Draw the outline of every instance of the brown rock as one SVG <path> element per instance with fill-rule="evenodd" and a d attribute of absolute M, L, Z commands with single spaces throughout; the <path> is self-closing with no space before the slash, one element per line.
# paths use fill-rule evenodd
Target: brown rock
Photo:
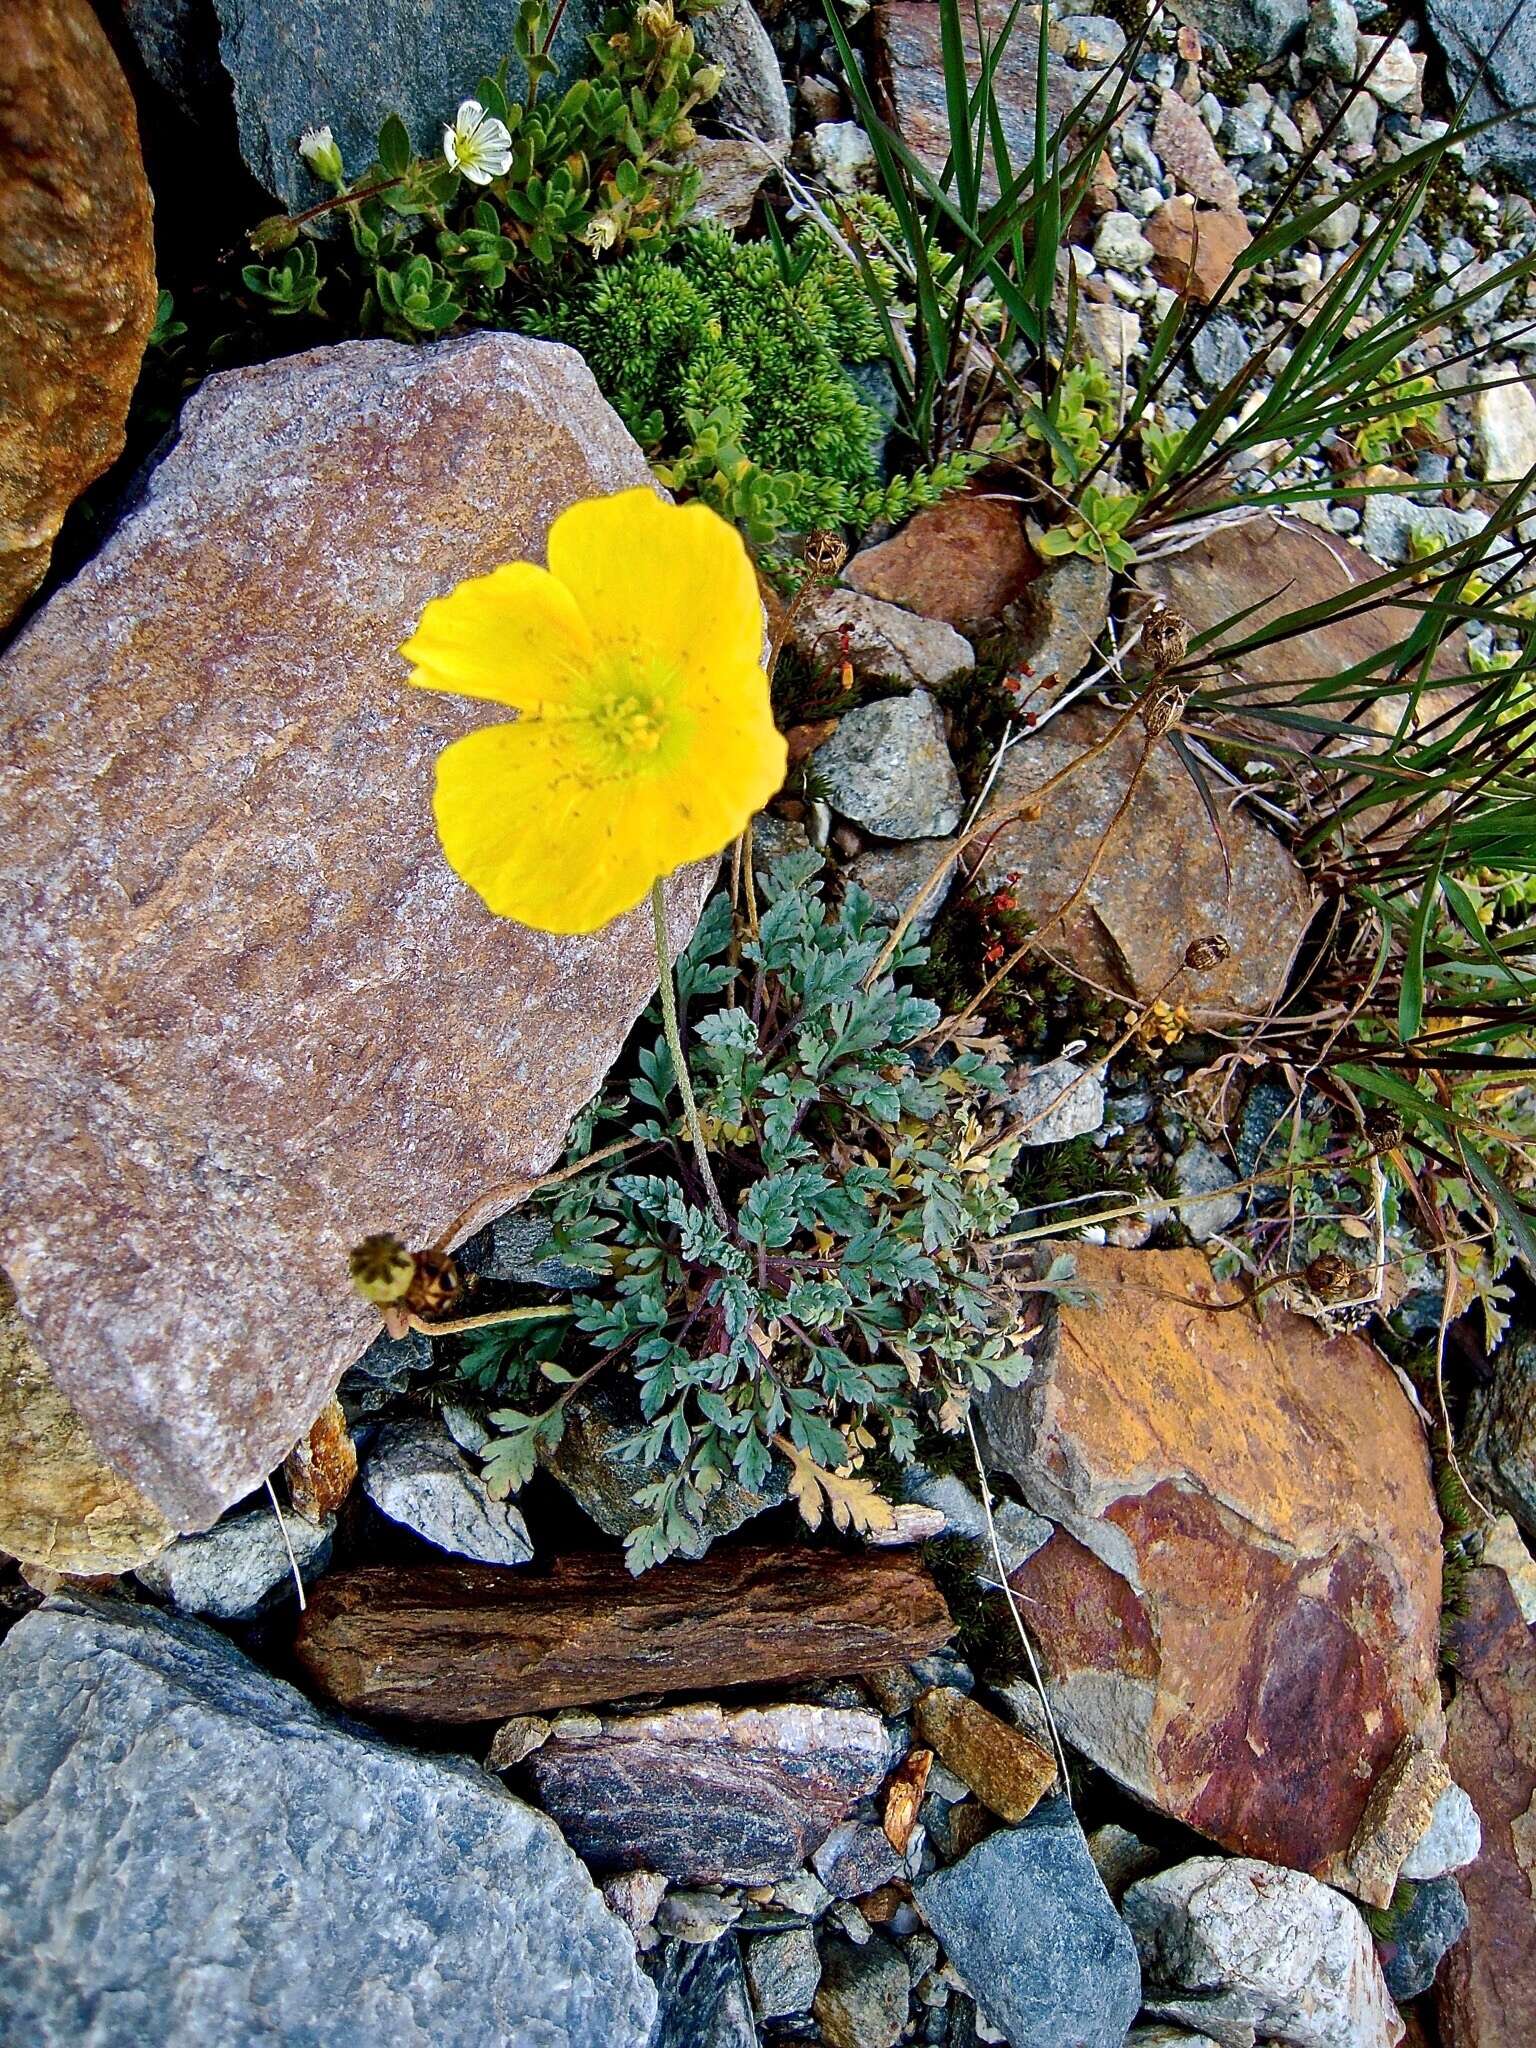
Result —
<path fill-rule="evenodd" d="M 7 0 L 0 12 L 0 628 L 10 620 L 46 573 L 53 541 L 70 503 L 122 452 L 126 415 L 157 304 L 150 200 L 130 90 L 88 0 Z"/>
<path fill-rule="evenodd" d="M 1154 1806 L 1234 1851 L 1349 1883 L 1343 1859 L 1364 1854 L 1358 1830 L 1372 1792 L 1405 1748 L 1432 1747 L 1438 1724 L 1439 1526 L 1421 1425 L 1389 1366 L 1358 1336 L 1325 1338 L 1314 1323 L 1282 1311 L 1209 1314 L 1222 1295 L 1198 1253 L 1130 1253 L 1074 1245 L 1080 1278 L 1096 1305 L 1051 1311 L 1026 1385 L 988 1398 L 983 1411 L 989 1455 L 1059 1532 L 1010 1577 L 1023 1597 L 1047 1667 L 1049 1700 L 1065 1738 Z"/>
<path fill-rule="evenodd" d="M 1160 282 L 1201 303 L 1211 303 L 1252 237 L 1244 219 L 1234 208 L 1197 208 L 1191 199 L 1181 196 L 1168 201 L 1146 222 L 1143 231 L 1156 253 L 1151 267 Z"/>
<path fill-rule="evenodd" d="M 822 1974 L 811 2008 L 825 2048 L 894 2048 L 906 2029 L 911 1982 L 902 1953 L 884 1936 L 876 1935 L 859 1947 L 836 1936 L 823 1939 L 820 1947 Z"/>
<path fill-rule="evenodd" d="M 321 1692 L 350 1709 L 422 1719 L 477 1721 L 664 1692 L 699 1691 L 846 1675 L 918 1659 L 949 1639 L 948 1611 L 930 1577 L 908 1554 L 893 1550 L 855 1558 L 820 1549 L 772 1547 L 718 1551 L 697 1563 L 661 1565 L 636 1581 L 614 1557 L 569 1554 L 544 1577 L 490 1567 L 374 1568 L 330 1575 L 315 1589 L 296 1638 L 298 1659 Z"/>
<path fill-rule="evenodd" d="M 861 551 L 848 562 L 844 577 L 854 588 L 917 613 L 959 627 L 997 619 L 1040 571 L 1015 501 L 962 492 L 915 515 L 892 539 Z"/>
<path fill-rule="evenodd" d="M 1051 1752 L 956 1688 L 940 1687 L 929 1690 L 917 1703 L 914 1722 L 920 1738 L 930 1745 L 939 1758 L 993 1812 L 1010 1824 L 1024 1820 L 1056 1781 L 1057 1767 Z"/>
<path fill-rule="evenodd" d="M 882 1821 L 886 1838 L 899 1855 L 905 1857 L 918 1820 L 934 1758 L 933 1751 L 921 1747 L 910 1750 L 891 1777 L 886 1789 Z"/>
<path fill-rule="evenodd" d="M 126 1572 L 158 1554 L 177 1533 L 153 1505 L 99 1455 L 74 1410 L 52 1382 L 17 1311 L 9 1281 L 0 1272 L 0 1550 L 40 1573 L 88 1576 Z"/>
<path fill-rule="evenodd" d="M 1536 1643 L 1501 1572 L 1484 1566 L 1471 1572 L 1452 1620 L 1449 1650 L 1458 1677 L 1448 1716 L 1448 1764 L 1473 1801 L 1482 1825 L 1482 1848 L 1475 1862 L 1457 1873 L 1470 1915 L 1467 1933 L 1442 1964 L 1434 1990 L 1443 2048 L 1526 2048 L 1536 2037 Z"/>
<path fill-rule="evenodd" d="M 1212 136 L 1198 113 L 1174 92 L 1163 91 L 1152 133 L 1152 148 L 1181 189 L 1209 206 L 1236 211 L 1240 197 L 1236 179 L 1221 159 Z"/>
<path fill-rule="evenodd" d="M 939 10 L 935 0 L 889 0 L 873 10 L 872 33 L 877 74 L 891 104 L 896 128 L 910 148 L 937 174 L 951 150 Z M 994 87 L 999 118 L 1015 168 L 1028 161 L 1033 151 L 1037 92 L 1037 21 L 1023 10 L 995 68 Z M 1107 111 L 1112 88 L 1104 71 L 1074 70 L 1052 52 L 1047 66 L 1047 108 L 1053 131 L 1075 107 L 1094 94 L 1089 121 Z M 979 25 L 992 45 L 1015 11 L 1010 0 L 980 0 Z M 976 9 L 961 9 L 961 26 L 971 83 L 978 81 L 980 67 Z M 983 197 L 995 201 L 1000 190 L 989 163 L 983 178 Z"/>
<path fill-rule="evenodd" d="M 339 1401 L 331 1399 L 304 1438 L 296 1445 L 283 1466 L 295 1512 L 316 1524 L 340 1510 L 357 1476 L 358 1455 Z"/>
<path fill-rule="evenodd" d="M 1241 809 L 1222 814 L 1224 849 L 1188 776 L 1166 745 L 1154 746 L 1086 889 L 1063 922 L 1053 920 L 1086 874 L 1142 758 L 1146 736 L 1134 725 L 1052 792 L 1038 817 L 1008 825 L 987 842 L 980 870 L 984 886 L 997 886 L 1010 875 L 1019 909 L 1040 929 L 1045 950 L 1099 985 L 1147 1000 L 1165 985 L 1193 938 L 1220 933 L 1233 948 L 1229 959 L 1208 972 L 1183 974 L 1166 997 L 1207 1018 L 1262 1015 L 1279 995 L 1312 910 L 1309 890 L 1293 859 L 1276 837 Z M 1007 754 L 988 808 L 1024 799 L 1102 740 L 1114 722 L 1111 712 L 1096 708 L 1067 711 Z"/>
<path fill-rule="evenodd" d="M 496 1731 L 485 1760 L 487 1769 L 495 1771 L 509 1770 L 524 1761 L 549 1740 L 552 1723 L 539 1716 L 517 1716 L 507 1720 Z"/>
<path fill-rule="evenodd" d="M 1139 587 L 1162 598 L 1189 623 L 1191 637 L 1213 631 L 1244 614 L 1225 640 L 1232 646 L 1283 617 L 1331 601 L 1381 573 L 1362 551 L 1309 525 L 1264 513 L 1247 522 L 1213 531 L 1186 550 L 1137 566 Z M 1240 675 L 1254 685 L 1298 685 L 1346 672 L 1365 662 L 1379 662 L 1413 630 L 1419 616 L 1403 604 L 1375 603 L 1300 635 L 1271 642 L 1241 656 Z M 1403 700 L 1372 682 L 1362 687 L 1356 717 L 1363 731 L 1395 732 Z M 1441 643 L 1431 674 L 1437 679 L 1465 678 L 1465 637 L 1458 631 Z M 1420 719 L 1432 717 L 1447 701 L 1445 692 L 1429 692 L 1420 706 Z M 1205 660 L 1220 665 L 1222 641 L 1218 636 Z"/>
<path fill-rule="evenodd" d="M 0 762 L 5 763 L 7 833 L 0 854 L 0 1098 L 11 1143 L 0 1171 L 0 1252 L 48 1365 L 101 1447 L 179 1528 L 203 1527 L 290 1451 L 378 1324 L 347 1283 L 347 1249 L 382 1224 L 425 1243 L 482 1191 L 546 1168 L 655 984 L 649 918 L 635 913 L 587 939 L 550 938 L 492 918 L 441 858 L 430 814 L 433 762 L 445 742 L 498 712 L 407 687 L 396 649 L 431 596 L 504 560 L 540 557 L 549 521 L 574 498 L 648 480 L 645 461 L 572 351 L 504 333 L 423 348 L 352 342 L 215 377 L 186 406 L 177 442 L 100 555 L 29 624 L 0 666 Z M 672 885 L 673 935 L 682 939 L 708 880 L 697 869 Z"/>
<path fill-rule="evenodd" d="M 872 1711 L 794 1704 L 734 1710 L 705 1703 L 604 1720 L 595 1734 L 557 1724 L 530 1761 L 538 1801 L 585 1860 L 596 1869 L 652 1869 L 683 1883 L 766 1884 L 799 1870 L 855 1802 L 877 1789 L 887 1769 L 888 1749 L 883 1721 Z"/>
<path fill-rule="evenodd" d="M 699 171 L 700 181 L 692 212 L 693 219 L 711 221 L 734 232 L 748 226 L 762 185 L 775 167 L 773 157 L 763 143 L 753 139 L 698 137 L 686 153 L 686 163 Z"/>

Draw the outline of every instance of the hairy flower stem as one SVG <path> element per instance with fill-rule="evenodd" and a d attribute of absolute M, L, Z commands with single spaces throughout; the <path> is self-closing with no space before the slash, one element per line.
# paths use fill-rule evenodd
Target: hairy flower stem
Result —
<path fill-rule="evenodd" d="M 686 1123 L 713 1215 L 723 1231 L 730 1233 L 730 1221 L 713 1174 L 681 1041 L 674 976 L 668 940 L 662 877 L 653 883 L 651 897 L 664 1031 L 671 1054 Z"/>

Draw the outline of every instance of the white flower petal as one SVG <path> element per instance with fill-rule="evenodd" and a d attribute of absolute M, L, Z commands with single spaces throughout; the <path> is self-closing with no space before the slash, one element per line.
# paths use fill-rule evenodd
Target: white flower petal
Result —
<path fill-rule="evenodd" d="M 454 126 L 460 135 L 468 135 L 479 125 L 484 115 L 484 109 L 481 103 L 471 98 L 460 103 L 455 119 Z"/>
<path fill-rule="evenodd" d="M 466 158 L 459 165 L 462 175 L 470 181 L 478 185 L 486 185 L 490 183 L 494 173 L 483 166 L 479 161 Z"/>
<path fill-rule="evenodd" d="M 459 138 L 453 128 L 445 128 L 443 132 L 443 152 L 446 160 L 450 167 L 459 168 Z"/>
<path fill-rule="evenodd" d="M 511 134 L 509 128 L 498 117 L 486 116 L 478 126 L 477 139 L 485 149 L 498 152 L 505 151 L 510 155 Z"/>

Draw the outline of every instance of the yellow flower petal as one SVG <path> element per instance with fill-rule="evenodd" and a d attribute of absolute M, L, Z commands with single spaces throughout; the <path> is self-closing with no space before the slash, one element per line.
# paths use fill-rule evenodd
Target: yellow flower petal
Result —
<path fill-rule="evenodd" d="M 547 538 L 549 570 L 571 591 L 594 632 L 605 644 L 637 647 L 672 660 L 685 674 L 759 660 L 763 642 L 763 615 L 755 572 L 739 533 L 704 504 L 672 505 L 645 488 L 577 502 L 555 520 Z"/>
<path fill-rule="evenodd" d="M 447 746 L 438 759 L 434 806 L 438 835 L 451 866 L 495 914 L 555 933 L 592 932 L 643 901 L 656 877 L 723 850 L 781 783 L 785 765 L 785 744 L 768 719 L 715 733 L 707 765 L 696 752 L 665 773 L 639 770 L 627 778 L 593 782 L 582 771 L 578 736 L 565 726 L 525 720 L 480 729 Z"/>
<path fill-rule="evenodd" d="M 616 844 L 610 826 L 615 806 L 611 787 L 586 783 L 572 773 L 553 733 L 533 722 L 485 727 L 449 745 L 438 758 L 434 805 L 438 834 L 450 864 L 494 913 L 554 933 L 594 931 L 643 899 L 656 874 L 647 850 L 626 837 Z"/>
<path fill-rule="evenodd" d="M 401 655 L 414 665 L 410 682 L 419 687 L 452 692 L 530 711 L 562 700 L 566 689 L 588 669 L 594 652 L 593 635 L 581 608 L 566 585 L 539 566 L 518 561 L 461 583 L 451 592 L 428 603 L 416 631 L 400 648 Z"/>

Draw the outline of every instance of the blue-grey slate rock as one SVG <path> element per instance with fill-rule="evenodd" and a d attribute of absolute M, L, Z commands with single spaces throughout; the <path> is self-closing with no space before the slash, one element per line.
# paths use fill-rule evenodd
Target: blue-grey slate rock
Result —
<path fill-rule="evenodd" d="M 663 1944 L 647 1958 L 645 1966 L 656 1985 L 659 1997 L 659 2026 L 654 2048 L 758 2048 L 759 2039 L 736 1937 L 726 1934 L 705 1946 L 677 1940 Z"/>
<path fill-rule="evenodd" d="M 1142 1996 L 1136 1948 L 1108 1896 L 1069 1804 L 1055 1798 L 1042 1804 L 1022 1825 L 996 1832 L 958 1863 L 916 1887 L 918 1907 L 987 2017 L 1006 2034 L 1011 2048 L 1121 2048 Z"/>
<path fill-rule="evenodd" d="M 1491 1491 L 1498 1495 L 1527 1533 L 1536 1536 L 1536 1332 L 1520 1328 L 1494 1353 L 1492 1382 L 1473 1391 L 1468 1410 L 1468 1454 L 1492 1482 Z"/>
<path fill-rule="evenodd" d="M 435 152 L 459 102 L 511 51 L 520 0 L 130 0 L 124 19 L 152 76 L 184 109 L 200 119 L 210 116 L 208 74 L 219 64 L 232 82 L 241 153 L 257 181 L 291 207 L 312 203 L 324 194 L 295 152 L 304 129 L 328 123 L 355 178 L 374 160 L 379 129 L 391 111 L 402 115 L 419 152 Z M 558 70 L 540 89 L 546 98 L 587 68 L 586 38 L 602 22 L 603 0 L 568 0 L 552 47 Z M 521 74 L 514 57 L 511 76 L 518 90 Z M 217 56 L 212 50 L 216 10 Z"/>
<path fill-rule="evenodd" d="M 1428 27 L 1445 54 L 1451 87 L 1459 100 L 1486 62 L 1487 68 L 1472 94 L 1465 119 L 1474 122 L 1502 114 L 1509 117 L 1467 144 L 1467 161 L 1474 169 L 1490 163 L 1507 171 L 1529 195 L 1536 196 L 1536 113 L 1510 114 L 1511 108 L 1529 109 L 1536 100 L 1536 13 L 1527 0 L 1427 0 Z"/>
<path fill-rule="evenodd" d="M 864 1938 L 858 1944 L 831 1933 L 821 1943 L 822 1972 L 812 2009 L 826 2048 L 893 2048 L 904 2032 L 909 2019 L 911 1979 L 902 1953 L 881 1934 L 869 1935 L 866 1926 Z"/>
<path fill-rule="evenodd" d="M 1455 1878 L 1447 1876 L 1418 1884 L 1408 1908 L 1397 1923 L 1390 1941 L 1377 1942 L 1387 1988 L 1399 2005 L 1428 1991 L 1442 1958 L 1468 1928 L 1469 1917 L 1465 1899 Z"/>
<path fill-rule="evenodd" d="M 657 1997 L 637 1966 L 632 1936 L 610 1913 L 555 1827 L 470 1763 L 399 1749 L 327 1718 L 206 1625 L 111 1599 L 57 1598 L 22 1619 L 0 1648 L 0 2040 L 33 2048 L 433 2048 L 651 2048 Z"/>
<path fill-rule="evenodd" d="M 318 1525 L 290 1512 L 281 1522 L 268 1505 L 222 1521 L 206 1532 L 182 1537 L 134 1574 L 142 1584 L 183 1612 L 223 1621 L 251 1620 L 294 1594 L 293 1568 L 296 1564 L 305 1583 L 326 1568 L 330 1558 L 334 1518 Z"/>
<path fill-rule="evenodd" d="M 514 1503 L 494 1500 L 447 1430 L 435 1421 L 413 1418 L 383 1426 L 369 1451 L 362 1473 L 364 1491 L 380 1512 L 443 1551 L 484 1563 L 513 1566 L 527 1562 L 534 1552 L 525 1521 Z"/>
<path fill-rule="evenodd" d="M 1204 37 L 1219 42 L 1231 56 L 1253 58 L 1267 64 L 1293 42 L 1299 41 L 1309 15 L 1309 0 L 1174 0 L 1173 13 L 1197 28 Z"/>

